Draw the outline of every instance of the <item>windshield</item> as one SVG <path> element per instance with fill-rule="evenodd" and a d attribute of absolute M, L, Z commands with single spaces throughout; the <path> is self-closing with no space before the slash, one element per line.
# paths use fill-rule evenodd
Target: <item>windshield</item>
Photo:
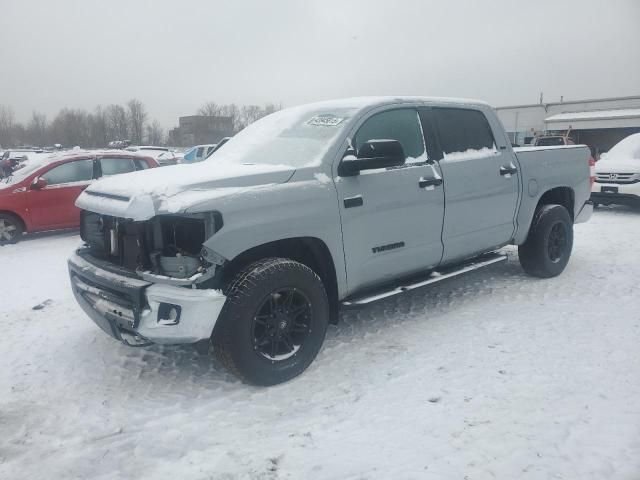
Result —
<path fill-rule="evenodd" d="M 0 179 L 0 184 L 13 184 L 21 181 L 28 176 L 37 170 L 42 167 L 43 164 L 39 162 L 35 162 L 33 163 L 29 163 L 24 166 L 13 171 L 11 175 L 1 180 Z"/>
<path fill-rule="evenodd" d="M 216 163 L 220 161 L 237 164 L 258 164 L 284 165 L 296 168 L 320 163 L 323 157 L 356 110 L 352 108 L 322 109 L 317 107 L 305 106 L 292 108 L 271 114 L 255 122 L 230 139 L 215 157 Z M 213 161 L 213 156 L 204 161 Z"/>

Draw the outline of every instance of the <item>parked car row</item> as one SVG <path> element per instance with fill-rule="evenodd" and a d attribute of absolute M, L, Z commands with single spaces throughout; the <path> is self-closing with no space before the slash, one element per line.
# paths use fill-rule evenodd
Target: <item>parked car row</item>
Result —
<path fill-rule="evenodd" d="M 139 154 L 151 157 L 161 166 L 176 165 L 179 161 L 179 157 L 167 147 L 153 146 L 132 146 L 125 149 L 128 151 L 135 152 Z"/>
<path fill-rule="evenodd" d="M 58 229 L 75 228 L 79 226 L 79 211 L 74 202 L 83 190 L 93 181 L 101 177 L 131 172 L 156 167 L 199 162 L 210 156 L 229 139 L 225 138 L 217 144 L 201 145 L 194 147 L 187 152 L 189 156 L 185 159 L 168 148 L 159 146 L 130 146 L 123 150 L 85 151 L 76 149 L 53 154 L 42 149 L 21 148 L 4 151 L 0 161 L 0 245 L 19 241 L 23 233 Z"/>
<path fill-rule="evenodd" d="M 31 232 L 79 227 L 80 211 L 75 205 L 75 201 L 82 191 L 98 178 L 157 167 L 158 163 L 151 157 L 138 155 L 131 152 L 115 151 L 72 151 L 34 160 L 0 180 L 0 244 L 13 243 L 19 240 L 24 232 Z"/>

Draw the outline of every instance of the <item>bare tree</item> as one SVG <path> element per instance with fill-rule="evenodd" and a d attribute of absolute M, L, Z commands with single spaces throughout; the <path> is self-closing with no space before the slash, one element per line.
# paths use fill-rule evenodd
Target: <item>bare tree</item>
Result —
<path fill-rule="evenodd" d="M 146 142 L 151 145 L 162 145 L 164 142 L 164 131 L 162 127 L 158 121 L 154 120 L 151 124 L 147 126 L 147 137 Z"/>
<path fill-rule="evenodd" d="M 109 140 L 107 115 L 105 110 L 101 106 L 97 106 L 93 114 L 89 114 L 88 118 L 89 126 L 89 134 L 90 138 L 89 142 L 89 146 L 96 147 L 102 147 L 106 146 Z"/>
<path fill-rule="evenodd" d="M 14 141 L 14 124 L 15 122 L 13 110 L 9 106 L 0 105 L 0 144 L 6 147 L 12 145 Z"/>
<path fill-rule="evenodd" d="M 215 102 L 207 102 L 198 109 L 197 114 L 204 116 L 220 116 L 221 109 L 225 106 L 216 104 Z"/>
<path fill-rule="evenodd" d="M 45 146 L 48 142 L 48 127 L 45 115 L 39 113 L 34 111 L 28 125 L 27 124 L 26 132 L 27 138 L 29 143 L 35 146 Z"/>
<path fill-rule="evenodd" d="M 89 116 L 87 112 L 83 110 L 66 109 L 62 109 L 53 120 L 51 126 L 51 137 L 55 143 L 60 143 L 67 147 L 80 146 L 85 147 L 90 146 L 91 138 L 89 127 Z"/>
<path fill-rule="evenodd" d="M 130 139 L 134 144 L 138 144 L 142 143 L 145 125 L 147 118 L 146 110 L 142 102 L 136 99 L 132 99 L 127 103 L 128 113 L 128 118 L 130 130 Z"/>
<path fill-rule="evenodd" d="M 109 141 L 118 140 L 125 140 L 129 138 L 127 115 L 125 108 L 120 105 L 113 104 L 106 107 L 105 112 L 107 124 L 107 136 Z"/>
<path fill-rule="evenodd" d="M 239 114 L 238 127 L 238 131 L 243 129 L 247 126 L 255 121 L 260 118 L 262 111 L 260 107 L 256 105 L 247 105 L 241 107 Z"/>

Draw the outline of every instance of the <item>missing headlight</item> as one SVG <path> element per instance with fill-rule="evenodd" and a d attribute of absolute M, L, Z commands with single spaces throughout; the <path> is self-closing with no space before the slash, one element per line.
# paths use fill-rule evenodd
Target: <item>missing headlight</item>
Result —
<path fill-rule="evenodd" d="M 209 264 L 201 258 L 200 251 L 210 229 L 205 218 L 176 216 L 160 216 L 153 219 L 151 231 L 153 250 L 151 257 L 154 272 L 171 277 L 184 279 L 204 271 Z"/>

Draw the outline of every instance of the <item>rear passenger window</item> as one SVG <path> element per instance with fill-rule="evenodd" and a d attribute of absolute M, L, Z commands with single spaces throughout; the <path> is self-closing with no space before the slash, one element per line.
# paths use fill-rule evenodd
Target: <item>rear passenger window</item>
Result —
<path fill-rule="evenodd" d="M 413 109 L 406 108 L 404 109 L 390 110 L 376 114 L 365 121 L 356 134 L 354 144 L 357 151 L 366 142 L 372 140 L 398 140 L 402 145 L 407 162 L 426 161 L 425 150 L 425 146 L 417 111 Z"/>
<path fill-rule="evenodd" d="M 492 132 L 487 120 L 483 113 L 477 110 L 448 108 L 434 108 L 442 149 L 447 154 L 457 152 L 465 152 L 469 150 L 495 149 L 495 144 Z"/>
<path fill-rule="evenodd" d="M 149 166 L 145 160 L 139 158 L 135 158 L 134 161 L 136 169 L 137 170 L 144 170 L 149 168 Z"/>
<path fill-rule="evenodd" d="M 102 175 L 107 176 L 131 172 L 135 170 L 134 164 L 132 159 L 128 158 L 102 158 L 100 161 L 101 165 Z"/>

